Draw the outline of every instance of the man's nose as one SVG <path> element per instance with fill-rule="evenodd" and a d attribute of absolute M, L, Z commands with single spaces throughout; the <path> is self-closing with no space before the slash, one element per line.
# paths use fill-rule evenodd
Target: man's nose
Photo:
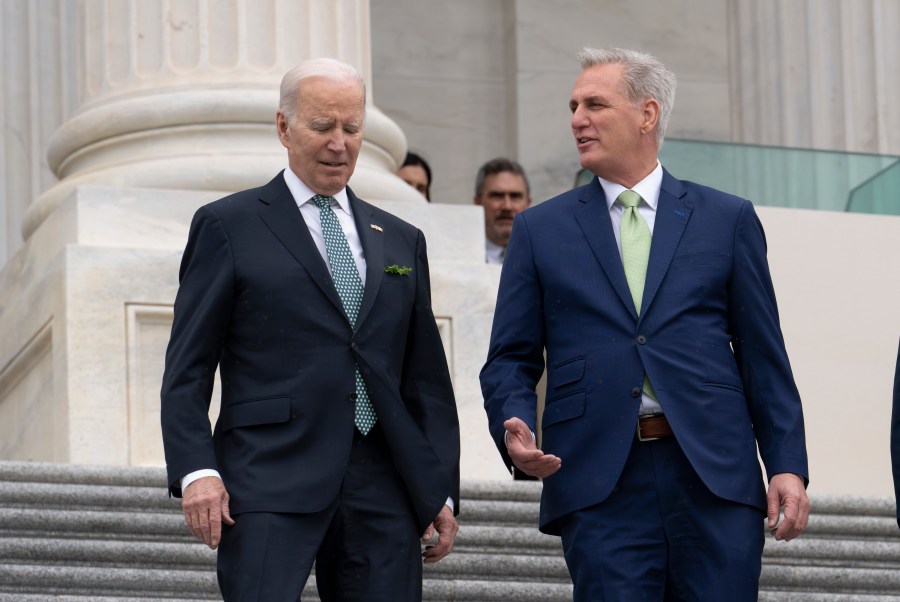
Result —
<path fill-rule="evenodd" d="M 346 135 L 340 130 L 335 130 L 330 137 L 328 144 L 328 149 L 335 152 L 341 152 L 345 149 L 346 145 Z"/>
<path fill-rule="evenodd" d="M 571 121 L 571 125 L 573 133 L 577 133 L 577 130 L 587 125 L 586 112 L 579 106 L 573 111 Z"/>

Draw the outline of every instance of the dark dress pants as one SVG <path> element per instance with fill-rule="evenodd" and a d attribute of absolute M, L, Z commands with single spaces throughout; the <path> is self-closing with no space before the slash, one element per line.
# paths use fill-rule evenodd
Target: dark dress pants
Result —
<path fill-rule="evenodd" d="M 390 454 L 380 428 L 376 425 L 367 436 L 355 435 L 350 460 L 339 496 L 324 511 L 309 514 L 269 513 L 244 513 L 234 517 L 236 524 L 232 527 L 225 526 L 218 555 L 217 575 L 225 602 L 293 602 L 298 600 L 314 563 L 317 588 L 323 602 L 341 601 L 398 602 L 421 600 L 422 578 L 421 546 L 408 495 L 390 460 Z"/>
<path fill-rule="evenodd" d="M 572 513 L 562 522 L 562 540 L 565 557 L 574 585 L 575 602 L 688 601 L 756 602 L 764 538 L 763 514 L 758 508 L 721 499 L 711 493 L 693 470 L 674 437 L 650 441 L 634 441 L 622 475 L 609 498 L 600 504 Z"/>

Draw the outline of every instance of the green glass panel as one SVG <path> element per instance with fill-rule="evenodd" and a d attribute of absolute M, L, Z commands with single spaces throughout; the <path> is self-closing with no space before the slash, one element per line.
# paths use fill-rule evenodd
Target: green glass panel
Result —
<path fill-rule="evenodd" d="M 673 176 L 716 188 L 752 200 L 755 205 L 900 215 L 900 157 L 883 155 L 852 153 L 673 139 L 666 139 L 660 154 L 660 161 Z M 576 178 L 576 183 L 588 182 L 591 175 L 583 169 Z"/>

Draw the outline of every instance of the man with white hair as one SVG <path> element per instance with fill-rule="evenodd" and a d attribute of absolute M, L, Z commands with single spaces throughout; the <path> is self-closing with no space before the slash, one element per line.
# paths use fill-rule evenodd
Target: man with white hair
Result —
<path fill-rule="evenodd" d="M 806 529 L 809 507 L 805 489 L 808 473 L 801 404 L 783 343 L 762 228 L 749 201 L 671 176 L 657 160 L 675 94 L 675 77 L 657 58 L 636 51 L 584 49 L 579 57 L 582 68 L 570 96 L 571 127 L 582 165 L 596 176 L 590 182 L 517 215 L 502 270 L 489 353 L 480 377 L 491 432 L 506 463 L 543 480 L 540 530 L 560 536 L 577 601 L 669 600 L 756 601 L 761 566 L 764 516 L 776 540 L 790 540 Z M 535 386 L 546 364 L 548 376 L 541 449 L 535 448 Z M 769 479 L 766 492 L 757 458 L 757 446 Z"/>
<path fill-rule="evenodd" d="M 288 154 L 288 168 L 262 187 L 233 194 L 196 211 L 183 258 L 162 391 L 161 417 L 170 492 L 183 498 L 184 517 L 192 533 L 218 552 L 218 581 L 225 601 L 298 601 L 315 562 L 317 589 L 322 600 L 406 601 L 422 599 L 422 562 L 437 562 L 450 552 L 458 527 L 454 517 L 459 508 L 459 426 L 447 363 L 431 308 L 428 264 L 424 237 L 420 230 L 357 198 L 348 185 L 362 144 L 366 101 L 363 80 L 353 67 L 330 58 L 305 61 L 284 76 L 276 119 L 277 133 Z M 221 410 L 212 435 L 207 415 L 216 368 L 221 374 Z M 437 531 L 438 541 L 422 549 L 419 539 L 430 542 Z"/>

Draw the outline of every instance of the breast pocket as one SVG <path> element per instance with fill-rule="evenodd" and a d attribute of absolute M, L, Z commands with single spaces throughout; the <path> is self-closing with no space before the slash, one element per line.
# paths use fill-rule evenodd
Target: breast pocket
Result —
<path fill-rule="evenodd" d="M 718 253 L 692 253 L 690 254 L 678 255 L 673 258 L 672 263 L 672 267 L 678 269 L 704 268 L 707 267 L 725 267 L 731 264 L 732 259 L 730 255 Z"/>

